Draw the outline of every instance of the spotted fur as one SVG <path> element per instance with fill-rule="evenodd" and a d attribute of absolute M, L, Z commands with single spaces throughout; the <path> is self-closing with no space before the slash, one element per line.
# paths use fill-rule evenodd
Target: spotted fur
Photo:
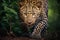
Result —
<path fill-rule="evenodd" d="M 44 29 L 46 29 L 46 26 L 47 26 L 47 21 L 49 20 L 47 18 L 48 16 L 47 16 L 47 7 L 48 5 L 47 5 L 47 0 L 23 0 L 18 3 L 20 4 L 19 6 L 20 6 L 20 9 L 19 10 L 20 10 L 20 16 L 23 19 L 24 23 L 26 23 L 28 25 L 28 30 L 31 27 L 31 28 L 34 28 L 31 34 L 30 37 L 34 37 L 34 38 L 41 38 L 43 33 L 42 33 Z M 31 22 L 31 24 L 29 24 Z M 31 26 L 29 27 L 29 26 Z M 35 25 L 34 24 L 35 24 Z M 33 26 L 34 25 L 34 26 Z"/>

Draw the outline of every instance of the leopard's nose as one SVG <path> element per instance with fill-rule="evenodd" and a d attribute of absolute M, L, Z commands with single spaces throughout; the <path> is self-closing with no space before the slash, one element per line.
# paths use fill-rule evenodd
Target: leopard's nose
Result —
<path fill-rule="evenodd" d="M 32 22 L 29 22 L 30 25 Z"/>
<path fill-rule="evenodd" d="M 33 21 L 28 21 L 28 24 L 31 24 L 32 22 Z"/>

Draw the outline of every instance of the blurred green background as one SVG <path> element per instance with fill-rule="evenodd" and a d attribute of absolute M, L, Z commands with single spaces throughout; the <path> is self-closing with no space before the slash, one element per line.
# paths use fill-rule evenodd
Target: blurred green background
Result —
<path fill-rule="evenodd" d="M 23 34 L 22 33 L 22 31 L 20 30 L 22 30 L 19 24 L 20 24 L 20 22 L 18 14 L 19 12 L 18 11 L 19 7 L 18 9 L 18 4 L 17 4 L 19 0 L 0 0 L 0 34 L 6 34 L 4 33 L 9 32 L 11 26 L 13 28 L 11 30 L 17 35 Z M 48 39 L 50 37 L 53 38 L 51 37 L 57 38 L 60 34 L 60 4 L 59 0 L 48 0 L 48 29 L 47 27 L 48 34 L 47 32 L 48 36 L 47 34 Z M 50 35 L 51 36 L 49 36 L 49 35 Z"/>

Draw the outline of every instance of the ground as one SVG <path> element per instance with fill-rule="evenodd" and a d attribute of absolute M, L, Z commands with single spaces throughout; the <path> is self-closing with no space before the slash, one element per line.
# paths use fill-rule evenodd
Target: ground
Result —
<path fill-rule="evenodd" d="M 26 37 L 9 37 L 5 36 L 7 37 L 0 37 L 0 40 L 37 40 L 35 39 L 34 39 Z"/>

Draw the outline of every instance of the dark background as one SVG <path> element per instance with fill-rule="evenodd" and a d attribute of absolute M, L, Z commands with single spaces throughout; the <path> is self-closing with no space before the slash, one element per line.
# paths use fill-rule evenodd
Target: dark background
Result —
<path fill-rule="evenodd" d="M 10 31 L 12 31 L 14 35 L 19 36 L 21 36 L 19 35 L 23 33 L 20 25 L 20 22 L 18 14 L 19 13 L 18 10 L 19 9 L 18 6 L 18 1 L 20 0 L 0 0 L 0 36 L 7 36 L 5 35 L 9 34 Z M 60 1 L 58 0 L 48 0 L 48 22 L 47 33 L 46 38 L 50 40 L 59 40 L 60 34 Z M 11 29 L 10 30 L 10 28 L 11 28 Z"/>

